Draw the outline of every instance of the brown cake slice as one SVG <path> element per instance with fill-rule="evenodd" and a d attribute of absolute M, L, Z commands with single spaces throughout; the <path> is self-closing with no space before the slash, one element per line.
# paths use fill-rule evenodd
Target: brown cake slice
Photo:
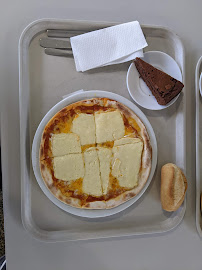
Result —
<path fill-rule="evenodd" d="M 181 92 L 183 87 L 184 87 L 183 83 L 182 83 L 164 72 L 158 69 L 139 58 L 136 58 L 134 61 L 136 67 L 141 77 L 147 85 L 156 99 L 159 104 L 161 105 L 165 105 L 168 103 Z"/>

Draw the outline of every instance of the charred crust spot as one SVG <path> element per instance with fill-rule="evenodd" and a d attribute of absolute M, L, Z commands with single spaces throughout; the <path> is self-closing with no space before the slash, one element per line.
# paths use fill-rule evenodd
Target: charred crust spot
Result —
<path fill-rule="evenodd" d="M 136 194 L 131 192 L 127 194 L 126 197 L 128 199 L 129 199 L 133 197 L 137 195 Z"/>
<path fill-rule="evenodd" d="M 43 139 L 45 139 L 47 134 L 46 133 L 45 131 L 43 134 Z"/>
<path fill-rule="evenodd" d="M 144 141 L 146 149 L 148 149 L 148 151 L 150 155 L 148 157 L 147 161 L 146 166 L 149 166 L 151 160 L 152 154 L 152 148 L 150 143 L 149 136 L 146 130 L 144 130 L 145 142 Z"/>
<path fill-rule="evenodd" d="M 126 107 L 119 103 L 117 103 L 117 108 L 121 111 L 126 115 L 129 117 L 130 115 L 131 117 L 131 113 Z"/>
<path fill-rule="evenodd" d="M 43 164 L 41 164 L 41 170 L 44 170 L 45 169 L 45 165 Z"/>
<path fill-rule="evenodd" d="M 100 201 L 103 201 L 104 200 L 104 196 L 96 197 L 89 195 L 87 199 L 86 198 L 86 202 Z"/>
<path fill-rule="evenodd" d="M 90 105 L 86 104 L 88 105 L 80 105 L 76 107 L 75 106 L 75 110 L 72 109 L 70 112 L 71 117 L 72 117 L 77 113 L 82 113 L 93 114 L 93 106 L 95 105 L 91 104 Z"/>
<path fill-rule="evenodd" d="M 55 119 L 54 121 L 54 125 L 58 124 L 59 123 L 59 119 Z"/>
<path fill-rule="evenodd" d="M 71 199 L 68 198 L 64 201 L 68 204 L 71 204 Z"/>
<path fill-rule="evenodd" d="M 40 155 L 43 156 L 44 152 L 44 150 L 42 146 L 40 150 Z"/>
<path fill-rule="evenodd" d="M 87 103 L 88 105 L 88 100 L 84 100 L 83 103 L 86 104 Z"/>
<path fill-rule="evenodd" d="M 108 105 L 109 99 L 107 98 L 103 98 L 103 102 L 104 106 L 108 106 L 109 104 Z M 110 101 L 111 101 L 111 100 L 110 99 Z"/>
<path fill-rule="evenodd" d="M 54 187 L 54 183 L 50 184 L 48 184 L 49 189 L 53 189 Z"/>
<path fill-rule="evenodd" d="M 100 111 L 98 110 L 107 111 L 110 107 L 111 106 L 106 107 L 99 105 L 95 104 L 93 107 L 94 111 Z"/>
<path fill-rule="evenodd" d="M 67 112 L 67 108 L 66 107 L 64 108 L 59 112 L 63 113 L 66 113 Z"/>
<path fill-rule="evenodd" d="M 75 112 L 72 108 L 69 112 L 71 117 L 73 117 L 75 114 Z"/>

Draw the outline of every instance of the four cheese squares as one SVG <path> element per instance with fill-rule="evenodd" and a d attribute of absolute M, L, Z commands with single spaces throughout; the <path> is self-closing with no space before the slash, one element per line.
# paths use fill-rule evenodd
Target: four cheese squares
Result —
<path fill-rule="evenodd" d="M 51 140 L 53 160 L 54 175 L 57 178 L 64 181 L 73 181 L 80 178 L 83 178 L 83 192 L 92 196 L 98 196 L 106 195 L 110 186 L 110 177 L 114 177 L 118 180 L 120 187 L 133 188 L 138 184 L 138 176 L 141 164 L 141 159 L 143 148 L 143 142 L 138 138 L 124 137 L 125 133 L 125 128 L 123 119 L 121 113 L 118 111 L 113 111 L 109 112 L 96 112 L 95 115 L 82 113 L 76 116 L 72 123 L 71 133 L 67 133 L 53 134 Z M 114 141 L 114 145 L 113 148 L 100 147 L 101 146 L 87 148 L 82 154 L 81 146 L 88 145 L 93 145 L 107 142 Z"/>

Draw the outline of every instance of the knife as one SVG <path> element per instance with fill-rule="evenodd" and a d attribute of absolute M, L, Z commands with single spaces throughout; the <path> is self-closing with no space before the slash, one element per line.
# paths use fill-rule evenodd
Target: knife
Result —
<path fill-rule="evenodd" d="M 45 38 L 40 38 L 39 41 L 41 47 L 47 48 L 64 49 L 71 49 L 71 44 L 69 38 L 68 40 L 64 40 L 49 38 L 43 37 Z"/>
<path fill-rule="evenodd" d="M 80 31 L 64 30 L 59 30 L 55 29 L 57 30 L 47 30 L 47 36 L 50 37 L 66 38 L 68 38 L 78 35 L 82 34 L 86 32 L 88 32 L 88 30 L 84 31 Z"/>
<path fill-rule="evenodd" d="M 45 48 L 44 52 L 46 53 L 44 54 L 56 56 L 71 57 L 73 56 L 72 50 L 66 50 L 51 48 Z"/>

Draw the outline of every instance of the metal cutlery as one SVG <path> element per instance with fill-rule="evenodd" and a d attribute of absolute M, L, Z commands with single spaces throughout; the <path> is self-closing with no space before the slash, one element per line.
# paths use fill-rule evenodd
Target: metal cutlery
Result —
<path fill-rule="evenodd" d="M 85 31 L 81 31 L 63 30 L 55 30 L 49 29 L 51 30 L 47 30 L 47 37 L 40 38 L 39 42 L 40 46 L 44 48 L 44 50 L 45 54 L 50 55 L 56 56 L 71 57 L 73 55 L 71 47 L 70 38 L 71 37 L 85 33 Z"/>
<path fill-rule="evenodd" d="M 71 57 L 73 56 L 72 50 L 66 50 L 51 48 L 45 48 L 44 50 L 45 54 L 50 55 L 56 56 Z"/>
<path fill-rule="evenodd" d="M 46 31 L 47 37 L 40 38 L 39 43 L 41 47 L 45 48 L 44 50 L 45 54 L 49 55 L 58 56 L 63 56 L 68 57 L 73 55 L 71 47 L 70 38 L 79 35 L 83 34 L 87 32 L 90 32 L 89 29 L 84 30 L 80 31 L 76 30 L 53 29 L 49 29 Z M 94 29 L 90 31 L 93 31 L 98 29 Z"/>
<path fill-rule="evenodd" d="M 68 38 L 78 35 L 88 32 L 88 30 L 84 31 L 80 31 L 64 30 L 54 30 L 50 29 L 52 30 L 47 30 L 47 36 L 49 37 L 64 38 Z"/>
<path fill-rule="evenodd" d="M 69 38 L 67 39 L 69 40 L 65 40 L 49 38 L 44 37 L 39 40 L 40 46 L 46 48 L 63 49 L 71 49 L 71 44 Z"/>

